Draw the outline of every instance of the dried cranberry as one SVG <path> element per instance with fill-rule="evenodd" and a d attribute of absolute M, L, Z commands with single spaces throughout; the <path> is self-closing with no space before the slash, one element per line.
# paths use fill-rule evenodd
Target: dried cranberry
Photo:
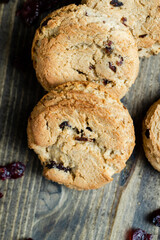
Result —
<path fill-rule="evenodd" d="M 54 161 L 50 161 L 50 163 L 45 166 L 49 169 L 56 168 L 60 170 L 63 170 L 65 172 L 71 172 L 71 168 L 69 167 L 65 167 L 64 168 L 63 163 L 57 163 Z"/>
<path fill-rule="evenodd" d="M 84 137 L 75 137 L 75 140 L 80 141 L 88 141 L 88 138 Z"/>
<path fill-rule="evenodd" d="M 38 0 L 27 0 L 23 5 L 21 9 L 16 12 L 16 15 L 21 17 L 25 22 L 28 25 L 30 25 L 36 20 L 40 13 L 40 1 Z"/>
<path fill-rule="evenodd" d="M 113 66 L 111 62 L 109 62 L 109 67 L 112 71 L 116 73 L 116 67 L 114 65 Z"/>
<path fill-rule="evenodd" d="M 59 126 L 63 131 L 65 127 L 71 127 L 68 122 L 69 121 L 66 121 L 62 122 Z"/>
<path fill-rule="evenodd" d="M 3 196 L 3 195 L 0 191 L 0 198 L 4 197 Z"/>
<path fill-rule="evenodd" d="M 115 62 L 117 63 L 116 64 L 117 66 L 121 66 L 122 65 L 124 60 L 122 56 L 119 56 L 120 60 Z"/>
<path fill-rule="evenodd" d="M 126 25 L 127 19 L 126 17 L 122 17 L 121 20 L 122 23 L 126 26 L 128 25 Z"/>
<path fill-rule="evenodd" d="M 5 180 L 11 178 L 11 174 L 10 173 L 6 167 L 0 167 L 0 178 L 1 180 Z"/>
<path fill-rule="evenodd" d="M 160 227 L 160 215 L 158 215 L 154 217 L 153 220 L 153 224 L 156 226 Z"/>
<path fill-rule="evenodd" d="M 160 227 L 160 209 L 157 210 L 150 214 L 150 219 L 153 223 L 154 225 Z"/>
<path fill-rule="evenodd" d="M 21 17 L 24 21 L 25 23 L 29 25 L 33 24 L 33 22 L 37 19 L 40 14 L 46 11 L 50 10 L 54 10 L 59 8 L 65 5 L 71 4 L 72 3 L 79 4 L 80 2 L 80 0 L 60 0 L 62 1 L 56 0 L 27 0 L 27 1 L 23 3 L 22 7 L 17 11 L 16 15 Z"/>
<path fill-rule="evenodd" d="M 105 46 L 105 51 L 109 57 L 113 51 L 113 42 L 109 40 L 110 41 L 104 42 Z"/>
<path fill-rule="evenodd" d="M 119 7 L 125 4 L 123 4 L 123 3 L 117 0 L 113 0 L 109 3 L 115 7 Z"/>
<path fill-rule="evenodd" d="M 144 35 L 139 35 L 139 38 L 143 38 L 147 36 L 147 34 L 142 34 Z"/>
<path fill-rule="evenodd" d="M 10 173 L 11 177 L 9 178 L 13 179 L 16 179 L 22 177 L 24 174 L 25 169 L 25 165 L 23 163 L 19 162 L 14 162 L 16 163 L 12 163 L 8 165 L 7 164 L 7 169 Z"/>
<path fill-rule="evenodd" d="M 80 136 L 82 137 L 75 137 L 75 140 L 84 142 L 88 141 L 90 142 L 94 142 L 97 141 L 93 138 L 92 140 L 92 138 L 88 138 L 84 137 Z"/>
<path fill-rule="evenodd" d="M 144 231 L 145 230 L 139 229 L 135 229 L 137 230 L 133 230 L 131 234 L 130 240 L 152 240 L 153 238 L 152 234 L 149 234 Z"/>

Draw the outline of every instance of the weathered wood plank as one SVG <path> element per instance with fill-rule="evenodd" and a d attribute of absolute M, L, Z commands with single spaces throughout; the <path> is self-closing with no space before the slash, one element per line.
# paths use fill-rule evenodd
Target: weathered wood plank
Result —
<path fill-rule="evenodd" d="M 26 170 L 24 177 L 15 181 L 0 181 L 0 191 L 4 193 L 4 197 L 0 201 L 0 240 L 19 240 L 27 237 L 31 237 L 35 240 L 78 240 L 113 240 L 126 239 L 126 234 L 129 229 L 133 227 L 140 227 L 153 234 L 155 240 L 160 239 L 160 230 L 152 225 L 146 220 L 146 216 L 152 211 L 160 207 L 160 174 L 154 170 L 145 158 L 142 147 L 141 132 L 141 123 L 146 111 L 151 104 L 160 97 L 160 55 L 141 60 L 140 72 L 137 81 L 122 101 L 129 110 L 134 120 L 136 133 L 136 147 L 132 156 L 128 162 L 126 168 L 122 173 L 115 176 L 113 182 L 98 190 L 79 192 L 45 180 L 41 175 L 41 167 L 36 155 L 27 148 L 27 140 L 26 131 L 27 119 L 33 107 L 44 94 L 43 90 L 39 85 L 35 77 L 30 58 L 30 51 L 32 40 L 36 26 L 29 28 L 23 25 L 19 19 L 15 17 L 17 7 L 21 1 L 11 1 L 6 5 L 0 5 L 0 109 L 0 165 L 14 161 L 21 161 L 28 164 Z M 14 61 L 18 56 L 18 61 Z"/>

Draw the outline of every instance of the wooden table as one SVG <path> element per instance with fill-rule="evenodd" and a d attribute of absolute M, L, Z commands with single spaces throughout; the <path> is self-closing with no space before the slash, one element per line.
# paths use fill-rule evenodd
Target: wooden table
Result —
<path fill-rule="evenodd" d="M 40 20 L 32 27 L 25 26 L 18 17 L 15 17 L 15 13 L 21 1 L 15 0 L 10 0 L 8 4 L 0 4 L 0 104 L 1 108 L 0 113 L 0 165 L 16 161 L 21 161 L 27 165 L 24 177 L 14 180 L 0 181 L 0 192 L 3 192 L 4 196 L 0 201 L 0 240 L 20 240 L 31 237 L 36 240 L 125 240 L 127 231 L 131 228 L 141 228 L 154 235 L 154 240 L 160 239 L 160 229 L 147 221 L 148 214 L 154 210 L 160 207 L 160 174 L 154 170 L 145 158 L 142 146 L 141 131 L 141 124 L 146 111 L 151 104 L 160 97 L 160 55 L 141 60 L 139 76 L 127 95 L 122 100 L 124 104 L 129 110 L 134 121 L 136 133 L 136 147 L 130 159 L 127 163 L 126 169 L 120 174 L 115 175 L 113 182 L 98 190 L 84 191 L 80 192 L 75 190 L 71 190 L 65 187 L 44 179 L 41 175 L 42 171 L 39 160 L 35 154 L 27 148 L 27 137 L 26 133 L 27 119 L 34 106 L 45 92 L 37 82 L 30 58 L 30 50 L 33 37 L 36 28 L 39 24 Z"/>

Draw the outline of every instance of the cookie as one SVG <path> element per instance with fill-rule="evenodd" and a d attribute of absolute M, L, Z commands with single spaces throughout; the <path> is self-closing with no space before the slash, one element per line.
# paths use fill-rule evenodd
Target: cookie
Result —
<path fill-rule="evenodd" d="M 142 133 L 143 137 L 143 145 L 145 153 L 146 156 L 151 164 L 156 170 L 160 171 L 160 100 L 159 100 L 153 104 L 148 111 L 145 118 L 143 122 L 143 129 Z"/>
<path fill-rule="evenodd" d="M 99 85 L 94 83 L 82 82 L 68 83 L 60 86 L 43 97 L 34 109 L 28 121 L 28 126 L 27 130 L 28 136 L 28 146 L 37 153 L 44 168 L 43 175 L 48 179 L 78 190 L 93 189 L 99 188 L 112 181 L 112 175 L 119 172 L 125 167 L 125 163 L 132 153 L 135 143 L 134 129 L 132 120 L 127 110 L 119 100 L 106 91 L 105 87 Z"/>
<path fill-rule="evenodd" d="M 132 0 L 100 0 L 102 1 L 96 0 L 83 0 L 82 3 L 86 3 L 90 7 L 100 11 L 112 17 L 122 23 L 129 29 L 130 29 L 137 43 L 138 48 L 140 57 L 148 57 L 151 55 L 160 53 L 160 0 L 136 0 L 138 1 Z"/>
<path fill-rule="evenodd" d="M 47 16 L 42 22 L 40 27 L 36 32 L 33 43 L 32 50 L 32 54 L 33 64 L 36 71 L 37 78 L 44 88 L 49 91 L 58 85 L 70 81 L 84 81 L 95 82 L 106 86 L 106 88 L 111 89 L 119 98 L 123 97 L 135 80 L 137 76 L 139 67 L 139 61 L 137 47 L 131 33 L 122 23 L 118 22 L 113 18 L 109 18 L 104 14 L 93 9 L 89 8 L 84 5 L 77 6 L 75 5 L 70 5 L 54 12 Z"/>

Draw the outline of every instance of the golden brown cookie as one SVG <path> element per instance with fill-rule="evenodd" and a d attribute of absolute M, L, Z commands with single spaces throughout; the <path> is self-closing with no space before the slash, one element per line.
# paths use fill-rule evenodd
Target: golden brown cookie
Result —
<path fill-rule="evenodd" d="M 138 48 L 140 57 L 148 57 L 151 55 L 160 53 L 160 0 L 151 0 L 153 1 L 147 0 L 106 0 L 82 0 L 82 3 L 86 3 L 90 7 L 100 11 L 104 13 L 113 18 L 117 19 L 117 21 L 122 22 L 126 27 L 130 29 L 137 43 Z"/>
<path fill-rule="evenodd" d="M 88 189 L 95 189 L 101 187 L 112 180 L 112 175 L 119 172 L 125 167 L 125 163 L 132 153 L 135 143 L 134 129 L 132 120 L 128 112 L 119 100 L 107 92 L 105 88 L 94 83 L 80 82 L 78 83 L 69 83 L 58 87 L 53 91 L 44 96 L 34 109 L 29 119 L 27 132 L 28 134 L 28 141 L 29 147 L 35 151 L 38 155 L 44 168 L 43 174 L 47 178 L 51 180 L 79 190 Z"/>
<path fill-rule="evenodd" d="M 74 5 L 70 5 L 54 12 L 47 16 L 42 22 L 40 27 L 36 32 L 33 43 L 32 50 L 32 54 L 33 64 L 36 71 L 37 78 L 44 88 L 49 91 L 58 85 L 70 81 L 84 81 L 95 82 L 106 86 L 106 88 L 111 89 L 119 98 L 123 97 L 135 80 L 137 76 L 139 67 L 139 63 L 137 47 L 131 33 L 122 23 L 118 22 L 113 18 L 109 18 L 104 14 L 83 5 L 78 6 Z"/>
<path fill-rule="evenodd" d="M 148 111 L 145 118 L 143 122 L 143 133 L 142 131 L 143 139 L 143 145 L 146 156 L 147 157 L 149 161 L 156 170 L 160 171 L 160 100 L 159 100 L 153 104 Z"/>

